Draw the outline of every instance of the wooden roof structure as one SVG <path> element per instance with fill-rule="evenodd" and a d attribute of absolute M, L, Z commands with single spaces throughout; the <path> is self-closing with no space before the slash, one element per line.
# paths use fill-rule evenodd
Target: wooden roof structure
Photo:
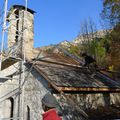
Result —
<path fill-rule="evenodd" d="M 19 61 L 21 61 L 21 59 L 19 58 L 12 57 L 8 57 L 2 61 L 1 70 L 3 70 L 18 62 Z"/>
<path fill-rule="evenodd" d="M 2 58 L 1 65 L 1 70 L 3 70 L 18 62 L 21 61 L 21 58 L 17 57 L 13 54 L 14 55 L 10 54 L 7 54 L 3 53 L 5 54 L 2 53 L 0 53 L 0 56 L 2 54 Z"/>
<path fill-rule="evenodd" d="M 41 57 L 34 61 L 34 60 L 31 62 L 36 70 L 45 78 L 54 89 L 60 92 L 74 92 L 78 91 L 89 92 L 120 92 L 120 83 L 119 83 L 116 81 L 115 81 L 101 73 L 100 72 L 95 75 L 95 77 L 91 77 L 91 72 L 88 68 L 82 67 L 80 63 L 77 61 L 68 56 L 65 56 L 61 54 L 57 54 L 55 53 L 49 54 L 45 53 L 43 57 Z M 14 64 L 19 61 L 21 60 L 13 57 L 8 57 L 2 61 L 2 70 Z"/>
<path fill-rule="evenodd" d="M 120 92 L 120 84 L 114 81 L 106 76 L 102 75 L 102 73 L 98 73 L 94 76 L 96 77 L 91 77 L 91 73 L 89 69 L 84 67 L 82 67 L 79 65 L 81 64 L 67 56 L 65 56 L 58 54 L 49 54 L 44 57 L 40 58 L 34 63 L 34 62 L 35 61 L 31 62 L 35 64 L 34 65 L 34 68 L 48 81 L 53 88 L 60 92 L 67 92 L 71 91 L 76 92 L 74 91 L 95 92 Z"/>

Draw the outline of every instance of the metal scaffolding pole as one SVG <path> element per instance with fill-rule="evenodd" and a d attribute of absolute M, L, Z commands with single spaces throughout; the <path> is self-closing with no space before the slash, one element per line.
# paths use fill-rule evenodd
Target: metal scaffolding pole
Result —
<path fill-rule="evenodd" d="M 1 72 L 2 62 L 2 56 L 3 58 L 2 54 L 4 46 L 5 32 L 6 24 L 7 10 L 8 0 L 5 0 L 5 4 L 4 13 L 3 25 L 2 32 L 2 40 L 1 49 L 0 62 L 0 70 Z"/>
<path fill-rule="evenodd" d="M 22 43 L 23 45 L 22 44 L 23 49 L 22 47 L 23 57 L 22 66 L 23 74 L 23 78 L 22 83 L 24 83 L 25 77 L 25 66 L 24 65 L 26 61 L 25 48 L 25 41 L 24 38 Z M 24 86 L 21 86 L 22 92 L 22 115 L 21 119 L 24 120 Z M 27 17 L 27 0 L 25 0 L 25 10 L 24 14 L 25 12 L 24 16 L 23 21 L 24 19 L 23 24 L 24 22 L 23 26 L 25 24 L 25 20 L 28 20 L 26 19 Z M 24 30 L 24 27 L 23 28 Z M 25 28 L 25 30 L 26 30 L 26 29 Z"/>

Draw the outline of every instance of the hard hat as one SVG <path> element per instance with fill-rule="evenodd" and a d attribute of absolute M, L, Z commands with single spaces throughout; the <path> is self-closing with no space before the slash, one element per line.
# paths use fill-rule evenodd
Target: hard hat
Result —
<path fill-rule="evenodd" d="M 56 108 L 58 105 L 58 103 L 54 96 L 48 93 L 46 94 L 45 95 L 42 99 L 42 104 L 43 104 L 48 107 L 52 108 Z"/>

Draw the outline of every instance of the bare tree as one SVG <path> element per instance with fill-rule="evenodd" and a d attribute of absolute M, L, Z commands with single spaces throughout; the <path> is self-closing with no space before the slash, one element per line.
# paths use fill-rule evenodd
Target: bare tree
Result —
<path fill-rule="evenodd" d="M 96 34 L 96 28 L 95 24 L 92 20 L 92 19 L 89 18 L 88 20 L 83 20 L 85 21 L 81 23 L 80 28 L 80 35 L 79 35 L 82 39 L 82 44 L 84 48 L 84 50 L 83 51 L 90 55 L 92 55 L 94 57 L 96 57 L 95 53 L 96 55 L 95 50 L 95 46 L 91 46 L 91 41 L 95 39 L 97 37 Z M 94 53 L 93 51 L 94 48 Z"/>

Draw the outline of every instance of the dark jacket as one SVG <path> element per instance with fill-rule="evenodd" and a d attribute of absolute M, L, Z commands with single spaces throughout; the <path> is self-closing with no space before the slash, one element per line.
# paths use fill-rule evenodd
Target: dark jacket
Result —
<path fill-rule="evenodd" d="M 85 56 L 85 62 L 84 66 L 88 66 L 90 64 L 94 62 L 95 62 L 97 61 L 90 56 Z"/>

